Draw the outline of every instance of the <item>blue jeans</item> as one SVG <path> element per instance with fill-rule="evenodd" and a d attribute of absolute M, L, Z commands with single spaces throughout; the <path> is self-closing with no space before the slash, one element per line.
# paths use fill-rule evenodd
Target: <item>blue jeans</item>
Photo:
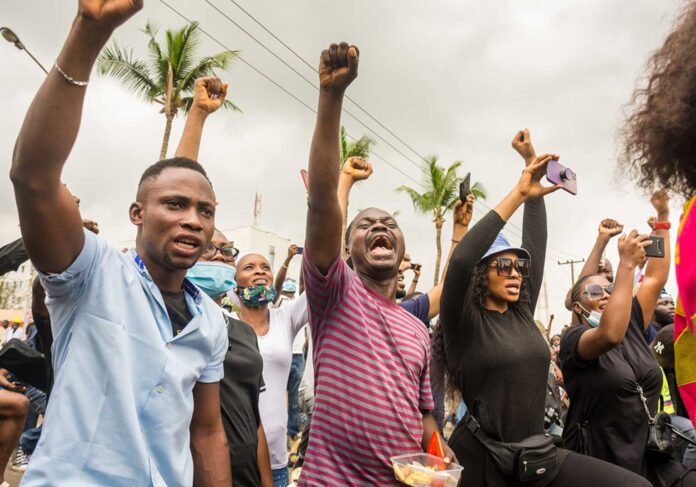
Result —
<path fill-rule="evenodd" d="M 35 428 L 26 431 L 22 433 L 19 443 L 22 448 L 24 452 L 30 455 L 33 453 L 40 438 L 42 430 L 42 425 Z"/>
<path fill-rule="evenodd" d="M 289 473 L 287 466 L 279 469 L 272 469 L 272 475 L 274 483 L 274 487 L 287 487 L 289 482 Z"/>
<path fill-rule="evenodd" d="M 300 383 L 304 372 L 304 358 L 303 354 L 293 354 L 290 372 L 287 386 L 288 400 L 288 418 L 287 431 L 289 436 L 294 439 L 299 433 L 301 413 L 301 409 L 299 405 L 299 396 L 298 392 Z"/>

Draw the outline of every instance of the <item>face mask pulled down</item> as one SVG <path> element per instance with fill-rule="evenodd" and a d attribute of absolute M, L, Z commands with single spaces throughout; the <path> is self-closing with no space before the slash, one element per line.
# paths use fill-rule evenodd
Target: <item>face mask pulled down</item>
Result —
<path fill-rule="evenodd" d="M 588 323 L 591 327 L 595 328 L 599 326 L 602 315 L 603 314 L 595 310 L 588 312 L 583 306 L 578 303 L 578 307 L 579 306 L 583 312 L 587 313 L 585 317 Z"/>
<path fill-rule="evenodd" d="M 242 303 L 251 308 L 259 308 L 265 305 L 271 304 L 274 300 L 277 294 L 277 292 L 275 288 L 271 286 L 252 286 L 244 288 L 238 286 L 237 293 Z"/>
<path fill-rule="evenodd" d="M 188 270 L 186 278 L 189 280 L 213 299 L 217 299 L 228 291 L 236 286 L 235 278 L 236 270 L 233 266 L 219 262 L 197 262 L 193 267 Z"/>

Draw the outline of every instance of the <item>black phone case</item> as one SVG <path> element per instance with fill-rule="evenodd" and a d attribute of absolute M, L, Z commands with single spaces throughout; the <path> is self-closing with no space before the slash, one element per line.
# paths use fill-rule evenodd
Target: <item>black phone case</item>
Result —
<path fill-rule="evenodd" d="M 460 184 L 459 192 L 460 191 L 459 197 L 462 202 L 464 202 L 465 201 L 467 196 L 470 192 L 470 178 L 471 174 L 470 173 L 465 176 L 465 177 Z"/>
<path fill-rule="evenodd" d="M 646 256 L 654 258 L 665 258 L 664 238 L 660 236 L 650 236 L 648 237 L 651 241 L 651 244 L 645 248 Z"/>

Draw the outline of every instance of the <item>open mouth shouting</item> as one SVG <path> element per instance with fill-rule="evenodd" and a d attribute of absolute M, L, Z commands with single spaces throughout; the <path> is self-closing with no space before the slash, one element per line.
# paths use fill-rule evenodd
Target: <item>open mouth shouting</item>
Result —
<path fill-rule="evenodd" d="M 379 234 L 370 239 L 368 246 L 369 254 L 373 257 L 379 258 L 392 257 L 395 252 L 395 244 L 388 234 Z"/>
<path fill-rule="evenodd" d="M 519 281 L 514 281 L 506 284 L 505 287 L 506 291 L 510 294 L 515 295 L 519 295 L 521 286 L 521 282 Z"/>
<path fill-rule="evenodd" d="M 196 255 L 199 251 L 202 244 L 201 240 L 195 237 L 189 236 L 180 236 L 174 239 L 174 247 L 177 253 L 181 255 L 190 256 Z"/>

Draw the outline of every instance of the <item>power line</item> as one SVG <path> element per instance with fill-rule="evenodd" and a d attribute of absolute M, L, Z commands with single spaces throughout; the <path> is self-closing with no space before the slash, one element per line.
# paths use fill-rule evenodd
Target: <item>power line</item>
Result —
<path fill-rule="evenodd" d="M 284 87 L 251 63 L 238 54 L 235 54 L 235 57 L 275 86 L 291 97 L 313 113 L 317 113 L 316 109 L 310 106 L 289 90 Z M 406 173 L 397 166 L 373 150 L 370 151 L 373 155 L 416 184 L 422 187 L 421 183 Z M 214 36 L 202 28 L 199 23 L 198 29 L 205 35 L 224 49 L 228 51 L 233 51 Z M 192 20 L 164 0 L 159 1 L 181 18 L 187 22 L 192 24 Z M 352 140 L 358 140 L 347 132 L 346 135 Z"/>
<path fill-rule="evenodd" d="M 229 0 L 233 4 L 249 17 L 266 32 L 289 51 L 302 62 L 311 69 L 315 70 L 316 68 L 287 44 L 282 40 L 261 22 L 238 3 L 234 0 Z M 349 96 L 346 95 L 346 98 L 371 119 L 420 158 L 425 161 L 427 159 L 413 148 L 401 138 L 376 118 L 358 103 Z"/>
<path fill-rule="evenodd" d="M 274 80 L 240 55 L 236 54 L 235 56 L 246 65 L 313 113 L 317 113 L 316 109 L 310 106 L 293 93 Z M 379 159 L 411 181 L 420 187 L 424 188 L 421 182 L 412 177 L 397 166 L 373 150 L 370 150 L 372 154 Z M 313 86 L 318 89 L 314 84 L 295 70 L 264 45 L 240 27 L 241 30 L 246 33 L 255 40 L 287 66 Z M 214 36 L 202 28 L 199 23 L 199 30 L 208 37 L 224 49 L 228 51 L 233 51 Z M 189 23 L 193 21 L 164 0 L 159 1 L 166 6 L 177 15 Z M 555 254 L 558 259 L 566 258 L 558 254 L 564 254 L 568 256 L 575 257 L 571 254 L 559 250 L 547 245 L 547 252 Z M 509 232 L 521 239 L 522 228 L 508 221 L 507 227 L 517 230 L 517 232 Z M 237 26 L 239 25 L 218 9 L 207 0 L 204 1 L 210 5 Z M 479 200 L 477 202 L 489 210 L 493 209 Z M 353 141 L 358 140 L 350 134 L 346 132 L 346 135 Z M 421 167 L 412 161 L 404 155 L 406 158 L 420 169 Z M 233 0 L 229 0 L 236 5 L 238 4 Z M 546 260 L 553 261 L 548 256 Z M 388 141 L 387 144 L 394 148 Z M 396 151 L 403 155 L 402 151 Z M 363 124 L 366 128 L 371 129 Z M 344 109 L 348 114 L 350 113 Z M 310 65 L 303 60 L 306 64 Z"/>
<path fill-rule="evenodd" d="M 204 1 L 221 15 L 273 56 L 289 69 L 297 75 L 316 90 L 319 91 L 319 87 L 315 83 L 299 72 L 280 56 L 250 33 L 210 1 L 206 0 Z M 421 170 L 421 166 L 410 158 L 381 135 L 346 108 L 341 108 L 345 113 L 369 131 L 387 145 L 402 156 L 412 164 Z M 346 98 L 352 101 L 347 95 Z"/>

